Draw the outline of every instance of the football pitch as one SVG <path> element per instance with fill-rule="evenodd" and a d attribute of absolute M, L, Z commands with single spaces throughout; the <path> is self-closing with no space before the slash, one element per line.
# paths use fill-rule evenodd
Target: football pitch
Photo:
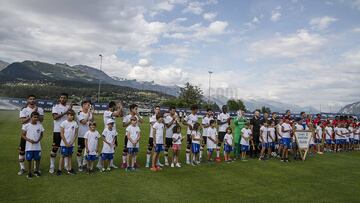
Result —
<path fill-rule="evenodd" d="M 0 154 L 0 174 L 1 180 L 0 189 L 0 202 L 137 202 L 141 201 L 148 202 L 297 202 L 360 202 L 359 192 L 360 188 L 360 152 L 332 153 L 308 157 L 306 161 L 293 161 L 289 163 L 283 163 L 278 160 L 262 161 L 251 159 L 247 162 L 236 161 L 229 164 L 225 163 L 203 163 L 199 166 L 188 166 L 184 164 L 185 158 L 185 144 L 183 144 L 181 158 L 183 168 L 174 168 L 166 167 L 163 171 L 153 172 L 144 167 L 147 142 L 149 133 L 148 117 L 141 126 L 142 134 L 138 159 L 141 168 L 135 172 L 126 172 L 122 169 L 115 169 L 110 172 L 102 173 L 98 172 L 90 175 L 79 173 L 73 176 L 67 175 L 57 176 L 48 174 L 49 161 L 52 139 L 52 121 L 50 113 L 45 115 L 44 125 L 45 131 L 42 143 L 41 177 L 27 180 L 25 176 L 18 176 L 17 173 L 19 169 L 17 148 L 19 143 L 20 127 L 17 111 L 0 111 L 0 137 L 1 141 Z M 124 127 L 118 127 L 120 145 L 116 149 L 115 164 L 119 165 L 121 158 L 122 146 L 124 134 Z M 97 115 L 96 120 L 100 134 L 103 129 L 102 115 Z M 117 126 L 121 126 L 121 119 L 117 119 Z M 185 128 L 183 128 L 183 136 L 185 136 Z M 74 154 L 74 167 L 76 159 Z M 57 165 L 59 156 L 57 156 Z"/>

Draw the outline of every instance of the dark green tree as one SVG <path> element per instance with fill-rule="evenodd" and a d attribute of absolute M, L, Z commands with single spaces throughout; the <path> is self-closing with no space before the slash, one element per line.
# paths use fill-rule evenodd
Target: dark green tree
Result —
<path fill-rule="evenodd" d="M 227 101 L 227 104 L 229 111 L 236 111 L 240 109 L 246 111 L 246 108 L 244 104 L 241 100 L 239 100 L 231 99 Z"/>
<path fill-rule="evenodd" d="M 181 87 L 180 89 L 180 93 L 178 99 L 184 102 L 184 104 L 188 107 L 195 104 L 199 105 L 202 103 L 203 93 L 201 89 L 197 86 L 193 85 L 188 82 L 187 82 L 184 87 Z"/>

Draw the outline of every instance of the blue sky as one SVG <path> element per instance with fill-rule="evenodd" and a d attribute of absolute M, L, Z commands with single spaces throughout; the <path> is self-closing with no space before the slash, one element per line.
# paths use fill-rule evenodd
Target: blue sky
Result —
<path fill-rule="evenodd" d="M 126 0 L 90 1 L 82 0 L 74 1 L 68 0 L 58 1 L 32 0 L 24 1 L 16 0 L 10 1 L 0 0 L 1 5 L 0 10 L 0 59 L 9 62 L 28 60 L 38 60 L 52 63 L 61 62 L 89 65 L 99 67 L 99 53 L 103 53 L 103 70 L 110 75 L 132 79 L 151 81 L 166 85 L 176 84 L 181 85 L 188 81 L 200 86 L 207 94 L 208 82 L 208 70 L 213 71 L 212 80 L 212 95 L 219 94 L 229 97 L 249 99 L 267 99 L 289 103 L 318 106 L 342 105 L 360 100 L 360 0 L 290 0 L 286 1 L 272 0 L 263 1 L 207 0 L 200 1 L 180 0 Z"/>

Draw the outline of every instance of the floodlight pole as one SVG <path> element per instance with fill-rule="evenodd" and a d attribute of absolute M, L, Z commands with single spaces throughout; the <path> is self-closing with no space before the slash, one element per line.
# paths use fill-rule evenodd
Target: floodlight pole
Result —
<path fill-rule="evenodd" d="M 100 102 L 99 98 L 100 100 L 101 86 L 101 75 L 99 78 L 98 93 L 98 99 L 97 97 L 98 102 Z M 100 67 L 99 68 L 101 72 L 102 70 L 102 56 L 103 58 L 102 54 L 99 54 L 100 58 Z"/>
<path fill-rule="evenodd" d="M 209 90 L 208 95 L 209 93 L 208 103 L 210 106 L 211 98 L 211 75 L 213 72 L 212 71 L 208 71 L 209 75 L 209 88 L 208 92 Z"/>

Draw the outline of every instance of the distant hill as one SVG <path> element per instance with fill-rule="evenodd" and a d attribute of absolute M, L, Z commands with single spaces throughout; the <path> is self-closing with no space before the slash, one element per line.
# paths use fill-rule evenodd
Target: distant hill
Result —
<path fill-rule="evenodd" d="M 10 64 L 4 61 L 1 61 L 0 59 L 0 71 L 7 67 L 7 66 Z"/>
<path fill-rule="evenodd" d="M 276 101 L 265 99 L 241 99 L 244 103 L 248 111 L 253 111 L 257 109 L 261 109 L 263 106 L 268 107 L 274 112 L 284 112 L 289 109 L 290 110 L 295 113 L 298 113 L 302 111 L 307 112 L 315 113 L 320 112 L 315 108 L 311 107 L 302 107 L 297 105 L 289 104 L 284 103 Z M 212 95 L 212 100 L 221 106 L 225 104 L 230 99 L 222 95 L 214 95 L 213 97 Z"/>
<path fill-rule="evenodd" d="M 95 68 L 89 66 L 81 65 L 70 66 L 66 64 L 57 63 L 53 64 L 35 61 L 26 61 L 22 62 L 17 62 L 7 65 L 4 69 L 0 71 L 0 82 L 25 82 L 36 81 L 47 82 L 70 81 L 78 82 L 96 84 L 101 80 L 103 84 L 106 84 L 120 86 L 129 87 L 141 90 L 147 90 L 160 92 L 164 94 L 168 94 L 173 96 L 178 95 L 179 87 L 175 86 L 164 86 L 160 85 L 150 82 L 139 82 L 135 80 L 118 80 L 113 78 L 109 76 L 105 73 Z"/>
<path fill-rule="evenodd" d="M 340 108 L 339 113 L 354 114 L 360 114 L 360 101 L 358 102 L 354 102 L 356 103 L 349 104 L 345 106 L 341 109 Z"/>

